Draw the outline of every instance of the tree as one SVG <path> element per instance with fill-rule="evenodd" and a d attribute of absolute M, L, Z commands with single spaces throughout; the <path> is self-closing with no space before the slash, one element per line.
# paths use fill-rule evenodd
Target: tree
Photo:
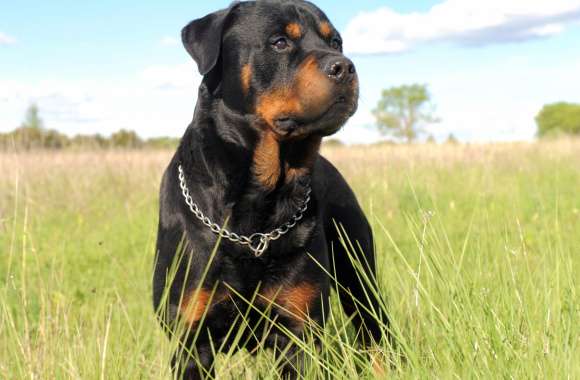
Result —
<path fill-rule="evenodd" d="M 580 104 L 576 104 L 561 102 L 559 103 L 545 105 L 535 118 L 538 129 L 537 135 L 540 137 L 545 137 L 563 135 L 580 135 Z"/>
<path fill-rule="evenodd" d="M 179 144 L 180 140 L 178 138 L 164 137 L 156 137 L 147 139 L 144 143 L 145 148 L 157 149 L 176 149 Z"/>
<path fill-rule="evenodd" d="M 398 137 L 403 138 L 409 143 L 415 140 L 418 134 L 422 132 L 422 124 L 429 123 L 434 123 L 439 121 L 433 114 L 433 107 L 430 100 L 431 98 L 426 85 L 414 84 L 412 85 L 404 85 L 383 90 L 382 97 L 373 113 L 377 121 L 379 131 L 383 134 L 387 134 L 391 133 Z"/>
<path fill-rule="evenodd" d="M 142 146 L 143 142 L 139 136 L 133 131 L 122 129 L 117 132 L 113 133 L 110 138 L 111 145 L 115 147 L 126 148 L 138 148 Z"/>
<path fill-rule="evenodd" d="M 21 127 L 27 128 L 38 129 L 42 129 L 44 125 L 42 120 L 39 115 L 39 110 L 36 104 L 32 103 L 28 108 L 25 115 L 25 119 Z"/>
<path fill-rule="evenodd" d="M 458 144 L 459 142 L 459 140 L 451 133 L 450 133 L 447 138 L 446 143 L 449 144 Z"/>

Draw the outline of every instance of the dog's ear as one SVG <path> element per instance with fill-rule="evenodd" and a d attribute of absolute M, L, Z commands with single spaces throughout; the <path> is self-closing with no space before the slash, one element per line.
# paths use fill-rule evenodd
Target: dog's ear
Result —
<path fill-rule="evenodd" d="M 182 29 L 181 35 L 183 44 L 188 53 L 192 56 L 198 66 L 198 69 L 201 75 L 206 75 L 213 69 L 218 61 L 221 52 L 222 36 L 225 24 L 230 14 L 234 7 L 234 3 L 229 8 L 212 13 L 202 18 L 192 21 Z"/>

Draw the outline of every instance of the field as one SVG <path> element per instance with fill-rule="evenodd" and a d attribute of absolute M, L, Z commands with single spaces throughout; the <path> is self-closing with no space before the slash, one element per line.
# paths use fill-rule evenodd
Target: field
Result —
<path fill-rule="evenodd" d="M 395 360 L 395 366 L 382 366 L 386 378 L 580 378 L 580 141 L 557 141 L 533 144 L 380 146 L 324 148 L 324 154 L 342 171 L 355 190 L 373 226 L 378 250 L 380 283 L 405 360 L 396 359 L 385 346 L 373 355 L 379 361 Z M 157 192 L 161 174 L 171 152 L 116 152 L 0 153 L 0 379 L 171 379 L 168 366 L 172 345 L 161 331 L 153 315 L 150 284 L 157 219 Z M 306 378 L 370 378 L 382 376 L 351 341 L 338 311 L 325 337 L 327 345 L 320 354 L 310 350 L 312 362 Z M 245 353 L 222 357 L 217 366 L 218 379 L 276 378 L 267 352 L 253 360 Z"/>

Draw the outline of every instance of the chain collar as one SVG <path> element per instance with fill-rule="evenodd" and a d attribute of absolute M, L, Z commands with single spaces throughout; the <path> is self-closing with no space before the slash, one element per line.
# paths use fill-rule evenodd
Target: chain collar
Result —
<path fill-rule="evenodd" d="M 305 198 L 298 210 L 289 221 L 268 233 L 255 233 L 249 236 L 240 235 L 229 231 L 221 227 L 216 223 L 211 221 L 209 217 L 205 216 L 196 203 L 194 203 L 187 186 L 183 169 L 181 165 L 178 165 L 180 186 L 184 199 L 190 210 L 195 216 L 215 234 L 232 242 L 248 247 L 256 257 L 262 256 L 269 246 L 271 241 L 275 241 L 290 231 L 303 218 L 311 199 L 310 195 L 312 190 L 309 184 L 307 186 Z"/>

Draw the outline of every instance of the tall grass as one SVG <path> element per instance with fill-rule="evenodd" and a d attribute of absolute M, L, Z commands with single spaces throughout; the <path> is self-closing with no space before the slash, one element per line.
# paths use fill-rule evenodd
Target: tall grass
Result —
<path fill-rule="evenodd" d="M 578 276 L 580 261 L 580 140 L 534 144 L 385 146 L 325 149 L 325 155 L 340 168 L 353 187 L 375 230 L 381 293 L 387 298 L 393 326 L 406 360 L 401 360 L 386 347 L 377 347 L 372 360 L 356 346 L 348 320 L 335 307 L 325 331 L 311 330 L 325 341 L 320 353 L 307 341 L 304 346 L 308 360 L 306 378 L 526 378 L 580 378 L 580 302 Z M 150 286 L 157 218 L 157 194 L 160 176 L 171 152 L 120 152 L 62 153 L 0 153 L 0 379 L 170 379 L 169 362 L 175 343 L 167 339 L 153 315 Z M 218 378 L 277 378 L 271 353 L 260 353 L 255 360 L 248 352 L 220 355 L 216 367 Z M 384 365 L 394 359 L 396 366 Z"/>

